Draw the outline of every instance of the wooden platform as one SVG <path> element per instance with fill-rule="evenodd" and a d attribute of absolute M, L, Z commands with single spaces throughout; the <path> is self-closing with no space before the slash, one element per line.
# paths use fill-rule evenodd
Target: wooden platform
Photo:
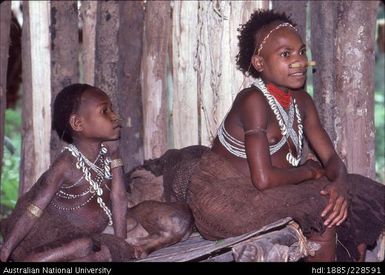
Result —
<path fill-rule="evenodd" d="M 296 261 L 309 251 L 299 244 L 304 241 L 293 226 L 293 222 L 291 218 L 287 217 L 255 231 L 239 236 L 217 241 L 211 241 L 203 239 L 199 233 L 193 233 L 187 240 L 154 252 L 144 259 L 139 260 L 136 262 L 176 262 L 199 261 L 220 262 L 243 261 Z"/>

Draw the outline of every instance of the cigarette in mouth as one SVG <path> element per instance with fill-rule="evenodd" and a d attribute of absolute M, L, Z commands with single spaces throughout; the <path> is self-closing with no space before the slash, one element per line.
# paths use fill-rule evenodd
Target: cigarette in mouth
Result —
<path fill-rule="evenodd" d="M 302 67 L 301 63 L 297 62 L 293 63 L 288 66 L 291 68 L 298 68 Z M 316 62 L 314 61 L 308 61 L 306 64 L 306 66 L 315 66 L 316 64 Z"/>

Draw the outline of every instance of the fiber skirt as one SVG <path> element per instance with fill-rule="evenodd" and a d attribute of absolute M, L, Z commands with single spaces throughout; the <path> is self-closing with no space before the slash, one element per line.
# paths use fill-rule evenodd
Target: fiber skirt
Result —
<path fill-rule="evenodd" d="M 330 182 L 325 178 L 317 180 L 311 180 L 295 185 L 288 185 L 263 191 L 259 191 L 252 183 L 250 179 L 240 174 L 226 159 L 210 151 L 203 154 L 198 164 L 193 172 L 187 192 L 187 201 L 191 208 L 195 220 L 195 224 L 200 233 L 206 238 L 212 240 L 222 239 L 250 232 L 284 217 L 291 217 L 299 223 L 304 234 L 317 232 L 322 233 L 325 229 L 324 222 L 320 215 L 327 203 L 327 196 L 320 195 L 320 191 Z M 344 245 L 343 249 L 337 248 L 337 260 L 353 260 L 349 257 L 357 257 L 355 246 L 361 243 L 374 244 L 385 227 L 385 186 L 368 178 L 359 175 L 348 174 L 348 191 L 349 209 L 347 220 L 337 228 L 338 239 Z"/>

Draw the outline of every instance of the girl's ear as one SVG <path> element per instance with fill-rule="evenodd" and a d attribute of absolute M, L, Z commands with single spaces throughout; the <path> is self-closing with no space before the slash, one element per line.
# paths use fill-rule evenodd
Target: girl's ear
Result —
<path fill-rule="evenodd" d="M 262 57 L 259 55 L 253 55 L 251 61 L 252 64 L 256 70 L 256 71 L 261 72 L 264 70 L 264 61 L 263 57 Z"/>
<path fill-rule="evenodd" d="M 69 121 L 70 125 L 73 130 L 74 131 L 79 132 L 83 130 L 83 125 L 82 120 L 78 115 L 74 114 L 73 113 L 70 117 Z"/>

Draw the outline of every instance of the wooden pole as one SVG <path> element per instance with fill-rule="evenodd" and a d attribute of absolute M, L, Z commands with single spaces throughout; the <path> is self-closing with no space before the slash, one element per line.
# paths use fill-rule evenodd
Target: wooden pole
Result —
<path fill-rule="evenodd" d="M 167 57 L 168 47 L 171 31 L 171 13 L 170 2 L 166 1 L 147 1 L 145 12 L 145 26 L 142 63 L 141 62 L 142 80 L 143 123 L 144 131 L 144 158 L 147 159 L 158 157 L 166 151 L 168 142 L 167 139 L 168 120 L 167 107 L 167 69 Z"/>
<path fill-rule="evenodd" d="M 198 43 L 197 39 L 199 28 L 197 28 L 198 14 L 198 1 L 173 1 L 172 27 L 172 55 L 173 83 L 172 96 L 173 100 L 172 105 L 172 111 L 173 133 L 174 148 L 181 148 L 190 145 L 198 144 L 198 135 L 199 131 L 198 127 L 197 82 L 197 69 L 195 65 Z"/>
<path fill-rule="evenodd" d="M 4 136 L 5 110 L 6 106 L 7 78 L 7 71 L 8 59 L 10 34 L 11 12 L 11 2 L 7 1 L 0 4 L 0 67 L 0 177 L 1 179 L 2 167 L 3 153 L 4 143 Z"/>
<path fill-rule="evenodd" d="M 321 122 L 326 130 L 335 146 L 336 146 L 336 131 L 334 123 L 336 119 L 335 106 L 336 108 L 335 77 L 335 57 L 336 51 L 335 49 L 337 2 L 333 1 L 310 1 L 311 17 L 311 41 L 312 59 L 316 61 L 317 65 L 313 71 L 314 100 L 317 107 Z"/>
<path fill-rule="evenodd" d="M 142 164 L 144 159 L 143 146 L 143 119 L 141 85 L 140 79 L 141 73 L 140 71 L 143 45 L 144 15 L 144 5 L 143 1 L 121 1 L 119 4 L 119 15 L 120 21 L 118 35 L 119 58 L 118 63 L 118 89 L 116 93 L 119 100 L 117 100 L 122 120 L 121 145 L 121 155 L 127 172 L 134 167 Z"/>
<path fill-rule="evenodd" d="M 77 83 L 79 80 L 79 66 L 78 62 L 79 56 L 78 14 L 77 1 L 72 0 L 70 1 L 51 1 L 51 23 L 50 27 L 51 35 L 51 72 L 52 104 L 57 94 L 66 86 L 70 84 Z M 54 130 L 51 135 L 51 159 L 54 159 L 57 154 L 60 153 L 61 149 L 65 143 L 61 141 L 56 132 Z"/>
<path fill-rule="evenodd" d="M 119 18 L 119 3 L 111 1 L 107 2 L 98 2 L 97 9 L 96 36 L 95 57 L 95 86 L 107 93 L 111 100 L 114 108 L 117 113 L 120 113 L 116 95 L 118 88 L 118 61 L 119 57 L 118 52 L 118 40 Z"/>
<path fill-rule="evenodd" d="M 337 116 L 335 121 L 335 125 L 337 136 L 337 151 L 344 161 L 347 166 L 349 172 L 356 173 L 375 179 L 375 139 L 374 116 L 374 83 L 375 53 L 374 49 L 375 45 L 375 32 L 377 12 L 379 4 L 377 1 L 342 1 L 338 3 L 337 18 L 336 41 L 336 58 L 335 62 L 336 68 L 336 104 Z"/>
<path fill-rule="evenodd" d="M 95 69 L 95 45 L 96 27 L 97 9 L 98 1 L 82 1 L 80 8 L 80 15 L 82 27 L 82 36 L 81 59 L 81 75 L 80 73 L 81 82 L 91 85 L 94 85 Z"/>
<path fill-rule="evenodd" d="M 252 80 L 251 78 L 244 78 L 241 72 L 236 69 L 235 58 L 238 53 L 238 28 L 240 24 L 245 23 L 256 9 L 264 7 L 262 1 L 203 1 L 199 2 L 198 21 L 198 27 L 199 31 L 196 67 L 197 67 L 199 122 L 199 144 L 210 146 L 216 135 L 219 125 L 224 118 L 238 92 L 243 88 L 249 86 Z"/>
<path fill-rule="evenodd" d="M 23 123 L 21 159 L 20 193 L 22 194 L 28 191 L 45 170 L 49 167 L 50 161 L 51 115 L 51 74 L 49 22 L 50 22 L 50 2 L 44 1 L 23 1 L 23 32 L 22 37 L 23 79 L 23 111 L 22 115 Z"/>
<path fill-rule="evenodd" d="M 275 11 L 280 12 L 285 12 L 297 26 L 298 31 L 301 36 L 302 37 L 304 42 L 306 41 L 306 12 L 307 0 L 296 0 L 288 1 L 276 0 L 272 0 L 272 7 Z"/>

